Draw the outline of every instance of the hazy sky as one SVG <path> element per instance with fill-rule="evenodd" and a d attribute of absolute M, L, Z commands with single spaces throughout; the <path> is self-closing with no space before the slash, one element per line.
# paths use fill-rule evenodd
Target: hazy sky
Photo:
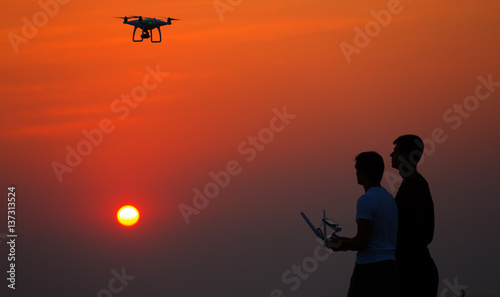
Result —
<path fill-rule="evenodd" d="M 41 0 L 42 6 L 35 0 L 3 2 L 0 48 L 1 54 L 0 178 L 2 190 L 0 238 L 1 296 L 123 296 L 281 296 L 346 296 L 355 256 L 354 252 L 330 254 L 319 245 L 299 214 L 302 210 L 318 225 L 323 209 L 343 227 L 342 236 L 355 235 L 355 201 L 364 191 L 355 181 L 354 156 L 362 151 L 378 150 L 388 165 L 393 140 L 404 133 L 418 134 L 427 142 L 421 171 L 430 184 L 435 204 L 436 230 L 430 249 L 440 272 L 440 296 L 454 296 L 453 286 L 467 286 L 468 296 L 500 294 L 497 214 L 499 206 L 496 190 L 498 167 L 500 88 L 500 2 L 492 0 L 478 1 L 371 0 L 367 1 L 259 1 L 251 0 L 115 1 Z M 132 27 L 113 17 L 127 15 L 179 18 L 172 26 L 162 26 L 163 43 L 132 43 Z M 16 231 L 15 262 L 8 261 L 7 228 L 7 187 L 16 186 Z M 124 204 L 134 204 L 142 214 L 137 226 L 128 230 L 118 225 L 114 214 Z M 388 168 L 382 184 L 395 195 L 399 183 L 394 169 Z M 7 288 L 9 263 L 16 264 L 16 290 Z"/>

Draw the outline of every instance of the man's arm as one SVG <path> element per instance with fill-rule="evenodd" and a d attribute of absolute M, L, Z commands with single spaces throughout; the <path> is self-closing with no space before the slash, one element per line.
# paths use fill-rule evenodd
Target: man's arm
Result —
<path fill-rule="evenodd" d="M 368 247 L 373 224 L 373 220 L 363 219 L 358 219 L 357 224 L 357 233 L 355 237 L 351 238 L 340 238 L 332 240 L 333 241 L 329 243 L 325 246 L 334 249 L 332 250 L 341 251 L 351 250 L 356 251 L 365 249 Z M 338 245 L 339 241 L 341 243 L 339 248 Z"/>

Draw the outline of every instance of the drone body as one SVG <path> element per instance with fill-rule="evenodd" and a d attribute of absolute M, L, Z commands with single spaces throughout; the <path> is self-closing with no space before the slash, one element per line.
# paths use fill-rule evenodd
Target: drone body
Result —
<path fill-rule="evenodd" d="M 161 17 L 167 21 L 164 21 L 159 19 L 139 16 L 128 16 L 123 17 L 116 17 L 122 19 L 124 24 L 128 24 L 134 26 L 133 36 L 132 40 L 135 42 L 141 42 L 145 39 L 151 38 L 151 42 L 158 43 L 162 41 L 161 32 L 160 27 L 166 25 L 172 25 L 171 20 L 179 20 L 170 17 L 166 18 Z M 153 40 L 153 29 L 158 29 L 159 39 L 157 40 Z M 140 39 L 136 39 L 136 31 L 139 27 L 142 31 Z"/>

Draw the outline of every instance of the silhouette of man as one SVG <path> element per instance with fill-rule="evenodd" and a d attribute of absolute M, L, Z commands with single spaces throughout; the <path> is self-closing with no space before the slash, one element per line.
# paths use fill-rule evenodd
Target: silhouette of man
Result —
<path fill-rule="evenodd" d="M 358 199 L 356 210 L 357 232 L 356 236 L 352 238 L 338 237 L 325 245 L 336 251 L 352 250 L 357 252 L 354 270 L 350 282 L 348 297 L 397 297 L 398 271 L 395 254 L 398 220 L 398 211 L 393 196 L 383 188 L 380 184 L 384 170 L 384 160 L 377 152 L 364 152 L 356 156 L 355 168 L 358 184 L 363 186 L 365 193 Z"/>
<path fill-rule="evenodd" d="M 422 155 L 424 146 L 423 141 L 416 135 L 404 135 L 397 138 L 393 143 L 395 145 L 394 150 L 391 154 L 392 162 L 392 167 L 398 170 L 403 179 L 402 183 L 396 195 L 395 200 L 398 207 L 399 220 L 396 256 L 400 275 L 399 290 L 401 297 L 436 297 L 439 280 L 438 271 L 427 247 L 432 242 L 434 231 L 434 207 L 428 183 L 417 170 L 417 165 Z"/>

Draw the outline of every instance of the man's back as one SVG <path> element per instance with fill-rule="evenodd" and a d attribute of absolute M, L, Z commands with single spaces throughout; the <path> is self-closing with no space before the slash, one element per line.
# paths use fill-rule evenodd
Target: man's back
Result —
<path fill-rule="evenodd" d="M 437 294 L 439 279 L 437 268 L 428 250 L 427 245 L 431 243 L 434 235 L 434 208 L 432 198 L 427 181 L 418 173 L 411 177 L 404 179 L 396 196 L 395 200 L 398 207 L 399 217 L 399 223 L 398 236 L 396 250 L 396 257 L 400 274 L 400 279 L 399 288 L 400 296 L 409 297 L 435 297 Z M 415 286 L 416 282 L 420 285 Z"/>
<path fill-rule="evenodd" d="M 427 181 L 419 173 L 413 177 L 404 179 L 395 198 L 396 203 L 398 207 L 399 217 L 399 225 L 397 247 L 396 251 L 397 255 L 402 257 L 411 256 L 415 256 L 415 252 L 421 252 L 426 249 L 433 239 L 434 233 L 434 207 L 432 198 Z"/>

